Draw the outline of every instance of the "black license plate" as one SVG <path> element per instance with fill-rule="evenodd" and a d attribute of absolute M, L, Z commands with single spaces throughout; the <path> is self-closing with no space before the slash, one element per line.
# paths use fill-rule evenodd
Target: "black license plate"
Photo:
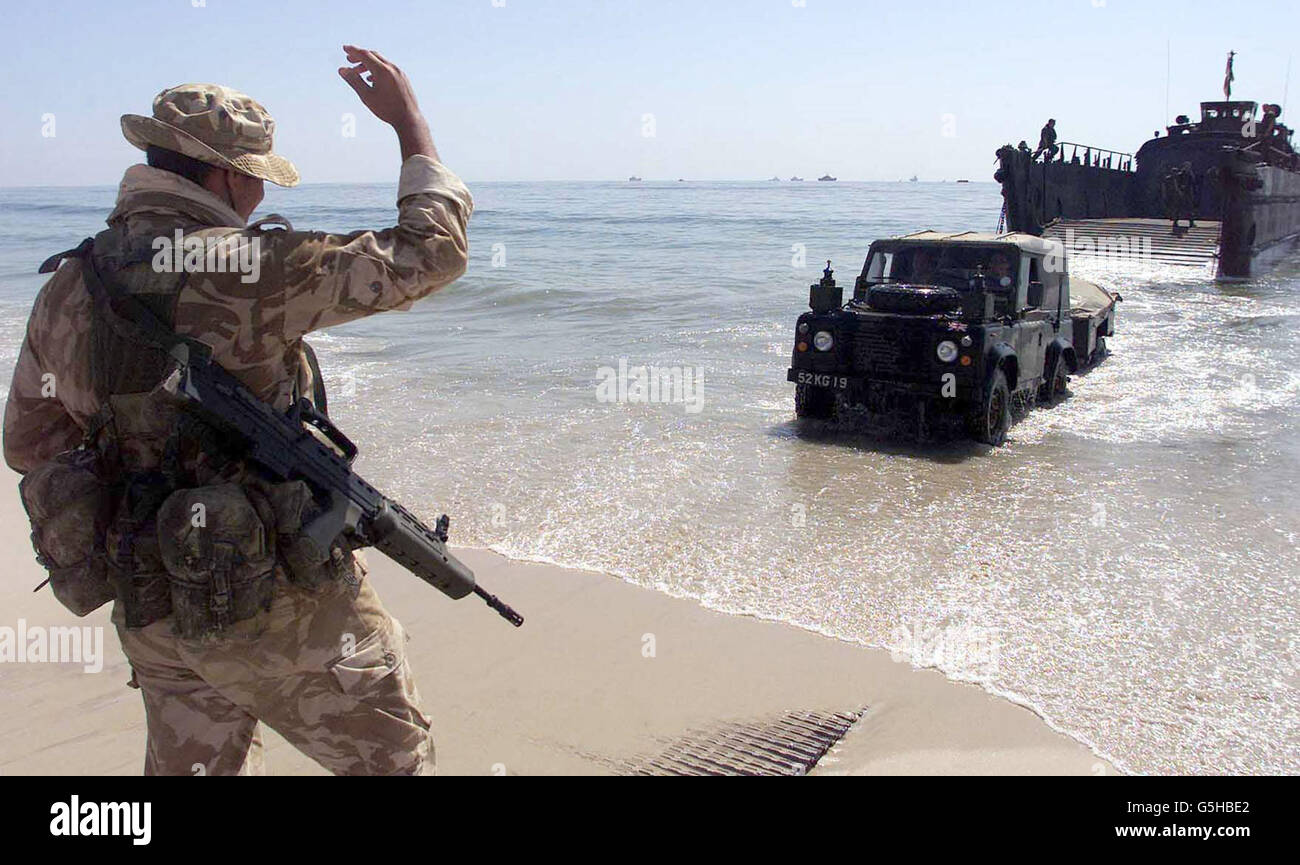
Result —
<path fill-rule="evenodd" d="M 796 383 L 817 387 L 837 389 L 847 389 L 849 385 L 849 378 L 845 376 L 801 371 L 796 374 Z"/>

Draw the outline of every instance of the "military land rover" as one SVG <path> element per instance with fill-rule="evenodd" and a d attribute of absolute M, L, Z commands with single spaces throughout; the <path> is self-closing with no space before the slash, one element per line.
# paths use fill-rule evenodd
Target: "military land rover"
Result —
<path fill-rule="evenodd" d="M 797 417 L 821 419 L 865 418 L 869 426 L 891 430 L 908 425 L 922 438 L 944 431 L 964 431 L 977 440 L 997 446 L 1004 441 L 1015 411 L 1027 410 L 1037 402 L 1055 402 L 1065 394 L 1070 374 L 1106 356 L 1105 338 L 1113 333 L 1117 295 L 1070 275 L 1062 244 L 1030 235 L 923 232 L 873 243 L 848 304 L 829 264 L 822 281 L 810 288 L 810 310 L 798 318 L 789 381 L 796 384 L 795 404 Z"/>

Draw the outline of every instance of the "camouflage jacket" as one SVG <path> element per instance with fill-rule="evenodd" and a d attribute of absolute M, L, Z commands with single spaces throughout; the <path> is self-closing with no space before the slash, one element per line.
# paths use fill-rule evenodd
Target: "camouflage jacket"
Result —
<path fill-rule="evenodd" d="M 170 262 L 163 239 L 203 240 L 210 251 L 179 293 L 175 313 L 175 331 L 211 345 L 215 359 L 265 401 L 283 411 L 302 388 L 302 337 L 307 333 L 383 311 L 403 308 L 457 279 L 467 267 L 467 224 L 474 206 L 469 191 L 453 173 L 432 158 L 414 155 L 403 163 L 398 190 L 398 225 L 391 229 L 340 234 L 251 227 L 217 196 L 178 175 L 139 164 L 126 171 L 109 226 L 123 225 L 130 240 L 163 249 L 152 262 L 123 271 L 122 277 L 135 291 L 150 280 L 176 280 L 175 272 L 158 272 Z M 80 260 L 67 260 L 39 291 L 14 373 L 3 422 L 5 460 L 13 469 L 24 473 L 80 442 L 88 423 L 100 408 L 92 383 L 89 346 L 93 303 L 81 279 Z"/>

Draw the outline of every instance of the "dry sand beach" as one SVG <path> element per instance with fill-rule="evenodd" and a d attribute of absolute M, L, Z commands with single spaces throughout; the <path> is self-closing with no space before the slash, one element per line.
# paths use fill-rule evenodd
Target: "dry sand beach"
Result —
<path fill-rule="evenodd" d="M 599 574 L 512 561 L 487 551 L 461 550 L 481 579 L 528 617 L 517 631 L 473 599 L 454 604 L 377 553 L 368 554 L 371 576 L 390 610 L 403 622 L 426 710 L 434 719 L 440 774 L 604 774 L 634 771 L 687 736 L 716 739 L 743 724 L 749 731 L 793 713 L 865 713 L 811 774 L 1114 774 L 1113 768 L 1082 745 L 1052 730 L 1032 712 L 970 686 L 892 660 L 888 652 L 844 643 L 784 625 L 722 614 Z M 0 691 L 7 697 L 0 718 L 0 774 L 138 774 L 145 735 L 143 711 L 105 608 L 78 621 L 47 591 L 31 593 L 45 573 L 29 555 L 28 524 L 16 492 L 17 476 L 10 472 L 0 508 L 3 547 L 10 551 L 0 593 L 5 627 L 90 625 L 104 628 L 102 671 L 88 674 L 78 664 L 0 663 Z M 320 768 L 272 733 L 265 736 L 267 774 L 324 774 Z M 646 657 L 647 635 L 653 635 L 654 656 Z"/>

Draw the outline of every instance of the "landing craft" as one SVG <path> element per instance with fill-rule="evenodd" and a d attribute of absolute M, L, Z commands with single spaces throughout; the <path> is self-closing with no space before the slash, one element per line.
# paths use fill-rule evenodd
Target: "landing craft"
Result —
<path fill-rule="evenodd" d="M 1230 56 L 1223 101 L 1203 102 L 1198 122 L 1184 115 L 1138 149 L 1137 155 L 1064 141 L 1040 152 L 1031 151 L 1026 142 L 1002 147 L 997 154 L 1000 166 L 994 177 L 1002 186 L 1006 230 L 1063 239 L 1068 231 L 1099 246 L 1112 236 L 1153 241 L 1153 258 L 1167 264 L 1201 266 L 1213 263 L 1220 279 L 1247 278 L 1300 237 L 1300 156 L 1292 144 L 1292 130 L 1280 122 L 1280 105 L 1231 100 L 1232 60 Z"/>

